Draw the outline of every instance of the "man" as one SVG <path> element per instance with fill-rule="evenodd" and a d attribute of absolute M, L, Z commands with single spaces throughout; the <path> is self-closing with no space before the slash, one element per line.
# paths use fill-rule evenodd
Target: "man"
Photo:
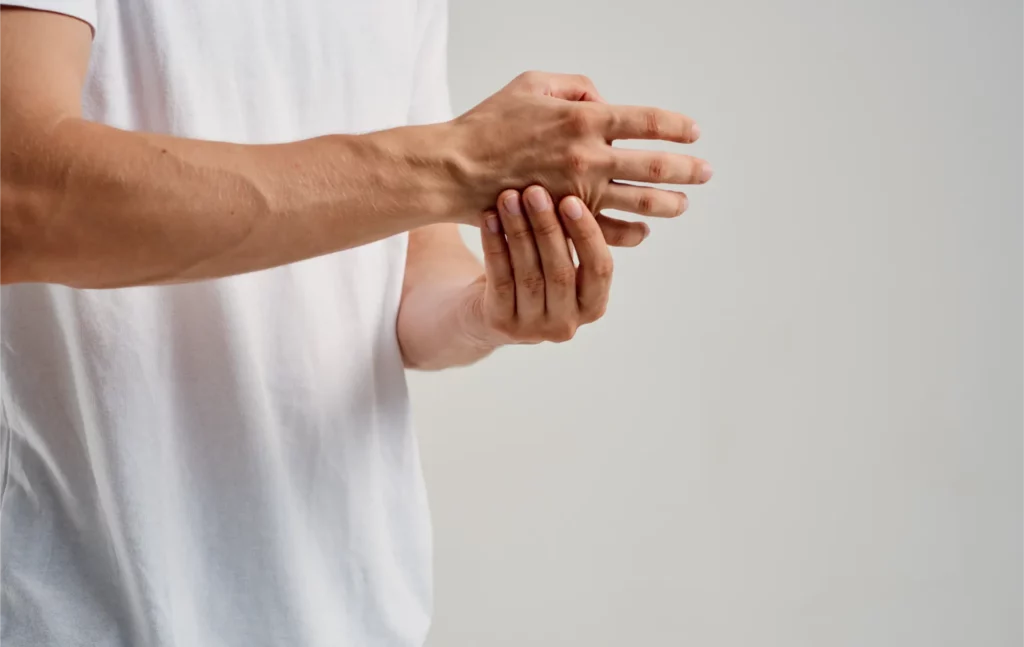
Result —
<path fill-rule="evenodd" d="M 689 118 L 659 110 L 606 105 L 584 77 L 525 74 L 461 117 L 450 120 L 446 79 L 445 0 L 301 0 L 297 1 L 7 0 L 2 16 L 0 177 L 2 205 L 2 640 L 4 646 L 420 645 L 430 614 L 430 545 L 428 515 L 408 409 L 403 367 L 435 369 L 474 362 L 502 345 L 566 339 L 605 309 L 612 269 L 607 243 L 636 246 L 647 227 L 591 214 L 602 206 L 655 216 L 677 216 L 687 205 L 683 194 L 613 181 L 698 183 L 711 176 L 706 164 L 689 156 L 611 148 L 611 140 L 637 138 L 692 142 L 699 133 Z M 486 267 L 461 244 L 455 222 L 479 225 Z"/>

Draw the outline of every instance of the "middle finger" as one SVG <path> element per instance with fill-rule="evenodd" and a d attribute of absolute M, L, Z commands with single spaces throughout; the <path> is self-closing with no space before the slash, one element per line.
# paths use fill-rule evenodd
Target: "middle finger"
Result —
<path fill-rule="evenodd" d="M 520 196 L 517 191 L 507 190 L 499 196 L 498 203 L 500 220 L 507 239 L 516 287 L 515 294 L 517 320 L 528 325 L 543 320 L 545 308 L 545 282 L 539 255 L 532 228 L 523 213 Z"/>
<path fill-rule="evenodd" d="M 547 317 L 554 323 L 569 325 L 576 320 L 576 269 L 568 249 L 567 238 L 560 221 L 554 210 L 554 204 L 548 192 L 540 186 L 531 186 L 525 190 L 523 195 L 539 252 L 545 279 L 545 296 Z"/>

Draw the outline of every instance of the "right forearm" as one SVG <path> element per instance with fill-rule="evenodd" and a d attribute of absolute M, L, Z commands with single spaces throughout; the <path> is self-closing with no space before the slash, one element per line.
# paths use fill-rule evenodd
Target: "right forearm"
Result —
<path fill-rule="evenodd" d="M 2 282 L 35 281 L 62 283 L 78 287 L 112 287 L 202 280 L 263 269 L 357 246 L 452 216 L 458 209 L 456 179 L 451 175 L 443 125 L 397 129 L 359 136 L 332 136 L 286 144 L 255 146 L 193 140 L 124 131 L 78 119 L 66 119 L 47 133 L 29 138 L 19 133 L 4 132 L 2 211 Z"/>

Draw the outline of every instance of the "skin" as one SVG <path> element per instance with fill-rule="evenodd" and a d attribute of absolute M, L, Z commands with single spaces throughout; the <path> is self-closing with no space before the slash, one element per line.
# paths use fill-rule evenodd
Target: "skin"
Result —
<path fill-rule="evenodd" d="M 448 231 L 414 232 L 414 236 L 437 236 L 445 239 L 410 243 L 406 284 L 398 320 L 398 334 L 407 366 L 423 369 L 440 369 L 475 362 L 501 346 L 511 344 L 570 341 L 578 327 L 601 318 L 607 306 L 614 262 L 600 225 L 580 198 L 572 196 L 564 198 L 556 211 L 551 195 L 541 186 L 532 186 L 522 194 L 510 189 L 499 196 L 497 212 L 486 212 L 480 231 L 484 260 L 484 268 L 459 240 L 447 240 Z M 577 267 L 567 243 L 571 240 L 579 259 Z M 433 255 L 440 248 L 447 248 L 453 256 Z"/>
<path fill-rule="evenodd" d="M 80 288 L 108 288 L 198 281 L 269 268 L 362 245 L 409 230 L 410 234 L 405 286 L 398 322 L 399 340 L 409 367 L 435 368 L 472 362 L 504 344 L 568 339 L 578 326 L 601 315 L 612 271 L 606 245 L 635 246 L 647 235 L 647 225 L 606 218 L 599 209 L 612 208 L 653 217 L 675 217 L 687 207 L 685 194 L 622 182 L 688 184 L 706 182 L 712 173 L 706 162 L 684 155 L 611 147 L 616 139 L 655 139 L 689 144 L 700 132 L 686 116 L 652 108 L 608 105 L 585 77 L 527 72 L 459 118 L 443 124 L 398 128 L 362 135 L 332 135 L 280 145 L 241 145 L 122 130 L 81 118 L 80 99 L 93 37 L 87 24 L 55 13 L 3 8 L 0 15 L 0 283 L 49 282 Z M 580 219 L 558 218 L 553 208 L 524 208 L 522 217 L 508 211 L 505 190 L 534 186 L 529 195 L 579 196 Z M 479 225 L 486 255 L 485 270 L 462 243 L 454 223 Z M 580 258 L 579 269 L 567 260 L 567 239 L 573 240 Z M 575 307 L 570 308 L 570 282 L 576 286 Z"/>

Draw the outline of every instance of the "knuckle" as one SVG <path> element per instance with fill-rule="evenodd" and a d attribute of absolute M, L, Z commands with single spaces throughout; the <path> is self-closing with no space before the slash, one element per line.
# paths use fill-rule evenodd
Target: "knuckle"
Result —
<path fill-rule="evenodd" d="M 505 298 L 514 296 L 515 292 L 515 280 L 509 277 L 510 278 L 504 278 L 497 280 L 493 283 L 493 291 L 500 297 Z"/>
<path fill-rule="evenodd" d="M 528 242 L 532 243 L 534 235 L 531 229 L 523 227 L 525 228 L 517 228 L 512 231 L 507 231 L 506 236 L 514 243 L 523 243 Z"/>
<path fill-rule="evenodd" d="M 654 209 L 654 201 L 651 195 L 645 192 L 641 192 L 637 198 L 636 205 L 637 213 L 641 215 L 650 215 Z"/>
<path fill-rule="evenodd" d="M 520 281 L 522 287 L 528 294 L 536 296 L 544 291 L 545 282 L 545 278 L 543 274 L 539 272 L 529 272 L 524 274 Z"/>
<path fill-rule="evenodd" d="M 485 259 L 490 259 L 499 260 L 505 257 L 505 252 L 503 248 L 499 247 L 494 247 L 486 246 L 482 248 L 482 252 Z"/>
<path fill-rule="evenodd" d="M 580 106 L 573 106 L 568 109 L 565 121 L 566 127 L 570 134 L 576 136 L 582 136 L 590 134 L 595 130 L 595 120 L 589 111 Z"/>
<path fill-rule="evenodd" d="M 610 281 L 614 273 L 614 262 L 609 258 L 597 262 L 593 265 L 592 270 L 593 276 L 603 281 Z"/>
<path fill-rule="evenodd" d="M 651 109 L 644 112 L 642 116 L 643 124 L 643 134 L 647 137 L 654 139 L 660 138 L 663 133 L 663 126 L 659 114 L 656 110 Z"/>
<path fill-rule="evenodd" d="M 579 175 L 585 174 L 592 169 L 592 159 L 589 153 L 585 149 L 580 148 L 569 151 L 568 164 L 569 168 L 575 173 Z"/>
<path fill-rule="evenodd" d="M 550 217 L 540 218 L 537 222 L 533 223 L 533 229 L 535 236 L 540 238 L 561 237 L 563 233 L 561 225 L 558 221 Z"/>
<path fill-rule="evenodd" d="M 564 265 L 552 269 L 548 277 L 552 284 L 561 287 L 567 287 L 574 286 L 576 282 L 576 269 L 571 265 Z"/>
<path fill-rule="evenodd" d="M 662 180 L 666 176 L 667 168 L 667 159 L 662 155 L 654 155 L 651 159 L 648 165 L 648 175 L 651 181 L 658 182 Z"/>
<path fill-rule="evenodd" d="M 567 152 L 567 165 L 574 172 L 580 175 L 584 175 L 593 172 L 602 172 L 609 168 L 613 162 L 612 156 L 596 146 L 578 145 L 570 148 Z"/>
<path fill-rule="evenodd" d="M 541 72 L 534 70 L 527 70 L 518 75 L 517 80 L 526 84 L 530 85 L 540 81 L 542 76 L 543 76 Z"/>

